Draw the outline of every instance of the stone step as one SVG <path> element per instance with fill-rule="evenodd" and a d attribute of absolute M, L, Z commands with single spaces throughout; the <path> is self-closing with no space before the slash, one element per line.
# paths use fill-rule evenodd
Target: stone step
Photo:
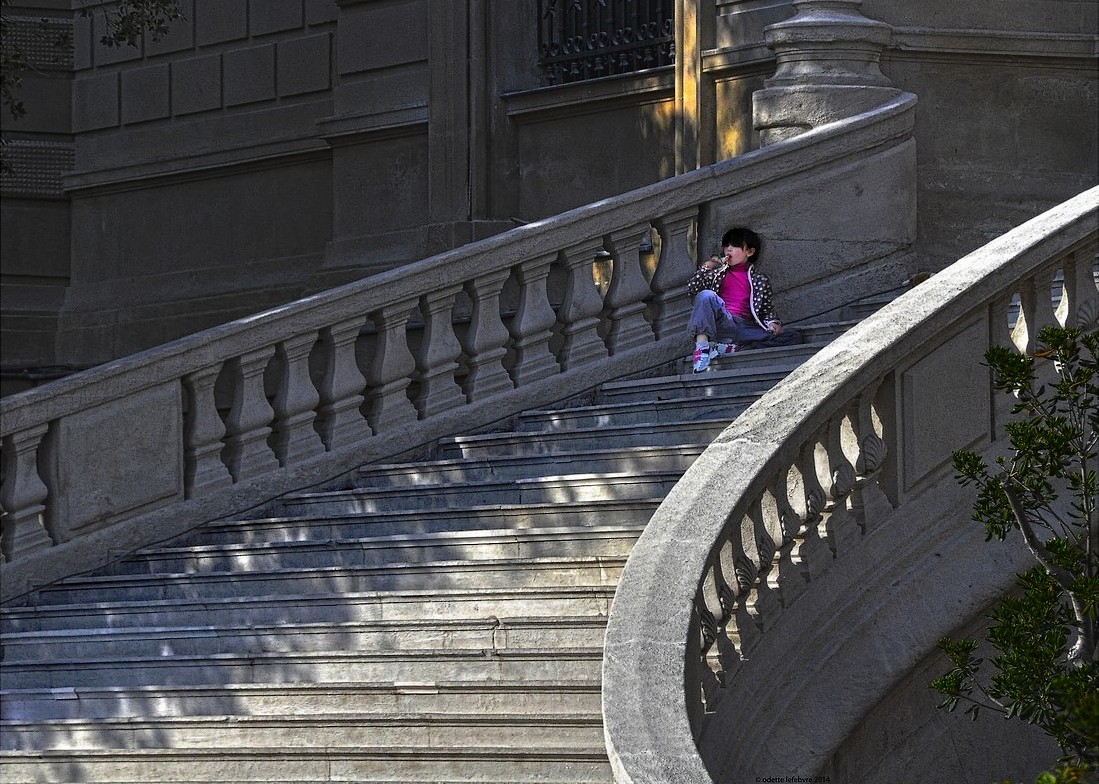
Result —
<path fill-rule="evenodd" d="M 0 630 L 3 634 L 73 628 L 120 628 L 195 625 L 223 625 L 230 626 L 354 622 L 418 619 L 516 617 L 607 616 L 614 591 L 613 583 L 592 585 L 513 586 L 386 591 L 207 598 L 185 598 L 170 602 L 158 600 L 115 602 L 89 602 L 9 608 L 0 611 Z"/>
<path fill-rule="evenodd" d="M 863 316 L 855 315 L 845 315 L 833 313 L 832 320 L 823 321 L 813 320 L 806 322 L 790 323 L 790 327 L 799 331 L 803 339 L 803 345 L 826 343 L 841 335 L 860 322 Z M 877 297 L 867 298 L 850 306 L 860 313 L 868 315 L 894 299 L 897 294 L 892 294 L 886 297 Z"/>
<path fill-rule="evenodd" d="M 444 532 L 509 529 L 514 530 L 603 526 L 644 525 L 662 500 L 663 495 L 645 499 L 529 504 L 498 504 L 451 509 L 407 510 L 329 515 L 322 519 L 305 516 L 283 516 L 210 522 L 173 541 L 178 546 L 193 544 L 227 544 L 257 542 L 344 539 L 384 536 L 413 536 Z"/>
<path fill-rule="evenodd" d="M 302 624 L 293 626 L 275 625 L 219 626 L 210 625 L 67 629 L 5 634 L 4 641 L 4 664 L 53 659 L 132 657 L 155 655 L 201 656 L 205 655 L 362 650 L 402 650 L 524 648 L 585 647 L 602 645 L 606 617 L 596 616 L 565 617 L 440 619 Z"/>
<path fill-rule="evenodd" d="M 730 425 L 733 417 L 666 423 L 649 423 L 602 427 L 595 430 L 566 430 L 542 433 L 526 433 L 517 431 L 453 437 L 441 440 L 439 444 L 440 457 L 445 458 L 481 459 L 499 455 L 517 455 L 574 453 L 599 449 L 609 443 L 625 447 L 650 446 L 669 446 L 685 444 L 708 444 Z"/>
<path fill-rule="evenodd" d="M 497 481 L 548 475 L 661 471 L 685 472 L 706 446 L 696 443 L 665 446 L 646 446 L 627 448 L 606 448 L 574 453 L 492 456 L 481 459 L 450 459 L 408 463 L 366 466 L 354 473 L 353 482 L 356 487 L 417 487 L 453 482 Z"/>
<path fill-rule="evenodd" d="M 846 306 L 842 314 L 853 319 L 847 323 L 852 326 L 880 309 L 904 292 L 903 289 L 866 298 Z"/>
<path fill-rule="evenodd" d="M 6 690 L 128 686 L 205 685 L 240 684 L 381 682 L 445 680 L 449 681 L 536 680 L 585 680 L 598 678 L 602 656 L 602 645 L 583 648 L 522 649 L 456 649 L 452 650 L 283 652 L 251 654 L 182 655 L 117 658 L 56 659 L 6 663 L 0 674 L 0 688 Z"/>
<path fill-rule="evenodd" d="M 689 367 L 682 374 L 606 383 L 600 389 L 600 402 L 605 404 L 646 403 L 659 400 L 680 401 L 693 398 L 722 400 L 741 397 L 747 394 L 759 395 L 771 388 L 812 355 L 808 353 L 805 357 L 777 358 L 764 368 L 747 370 L 730 365 L 735 356 L 715 359 L 707 372 L 694 374 Z"/>
<path fill-rule="evenodd" d="M 41 721 L 82 718 L 225 715 L 272 716 L 323 714 L 412 713 L 418 712 L 460 714 L 506 713 L 517 711 L 554 714 L 568 711 L 599 712 L 601 703 L 601 685 L 598 679 L 589 681 L 539 681 L 423 682 L 292 684 L 231 684 L 207 686 L 96 687 L 9 690 L 0 694 L 0 720 Z"/>
<path fill-rule="evenodd" d="M 711 364 L 711 368 L 730 370 L 749 378 L 755 374 L 765 374 L 784 368 L 786 373 L 791 369 L 801 364 L 836 337 L 840 332 L 833 333 L 829 330 L 827 334 L 818 337 L 810 336 L 810 340 L 797 345 L 774 348 L 744 350 L 714 358 Z M 689 347 L 689 342 L 684 342 L 686 351 L 672 366 L 672 373 L 662 377 L 671 377 L 683 375 L 693 376 L 693 347 Z M 620 382 L 609 382 L 612 389 L 614 384 Z M 656 379 L 662 376 L 651 376 Z"/>
<path fill-rule="evenodd" d="M 235 714 L 218 717 L 177 716 L 140 718 L 72 719 L 47 722 L 0 721 L 0 751 L 128 749 L 197 749 L 230 748 L 259 750 L 282 749 L 356 749 L 364 746 L 405 745 L 442 749 L 483 748 L 591 748 L 602 740 L 602 722 L 600 712 L 534 715 L 513 713 L 500 715 L 398 714 L 250 716 Z"/>
<path fill-rule="evenodd" d="M 678 480 L 682 471 L 653 471 L 646 473 L 624 472 L 542 476 L 505 480 L 433 485 L 418 487 L 361 488 L 335 491 L 290 493 L 280 498 L 275 511 L 285 514 L 323 517 L 329 514 L 374 512 L 394 510 L 454 508 L 470 505 L 513 504 L 531 504 L 636 499 L 642 499 L 665 495 Z"/>
<path fill-rule="evenodd" d="M 727 417 L 730 422 L 757 400 L 761 393 L 771 387 L 776 381 L 758 385 L 765 389 L 754 389 L 749 385 L 741 392 L 741 384 L 730 388 L 726 396 L 694 396 L 671 400 L 653 400 L 611 403 L 554 410 L 529 412 L 519 419 L 517 426 L 521 432 L 547 433 L 563 430 L 592 429 L 619 426 L 646 426 L 653 423 L 678 423 L 686 421 Z"/>
<path fill-rule="evenodd" d="M 627 556 L 643 527 L 643 525 L 566 528 L 479 530 L 350 539 L 319 539 L 162 547 L 145 551 L 96 573 L 102 575 L 187 573 L 229 571 L 238 572 L 333 567 L 353 567 L 393 564 L 423 564 L 439 561 L 486 561 L 514 557 Z"/>
<path fill-rule="evenodd" d="M 321 568 L 333 566 L 379 566 L 389 564 L 423 564 L 439 561 L 489 561 L 515 557 L 605 555 L 627 555 L 645 527 L 635 523 L 631 526 L 602 526 L 454 531 L 400 534 L 352 539 L 312 538 L 208 544 L 168 545 L 143 551 L 96 572 L 98 576 L 133 574 L 171 574 L 199 572 L 252 572 L 284 570 L 288 568 Z"/>
<path fill-rule="evenodd" d="M 184 600 L 303 594 L 333 595 L 369 591 L 427 590 L 437 589 L 566 585 L 596 585 L 616 582 L 626 556 L 584 557 L 507 558 L 487 562 L 441 561 L 424 564 L 391 563 L 378 565 L 246 571 L 231 571 L 145 575 L 110 575 L 73 578 L 40 591 L 37 600 L 42 604 L 70 603 L 92 595 L 105 602 L 155 601 L 166 602 Z"/>
<path fill-rule="evenodd" d="M 720 402 L 726 400 L 744 403 L 752 401 L 804 362 L 826 344 L 770 350 L 763 361 L 746 362 L 740 354 L 724 355 L 713 358 L 711 368 L 722 373 L 718 376 L 694 373 L 689 359 L 684 358 L 682 368 L 678 361 L 668 368 L 672 372 L 604 383 L 588 398 L 583 398 L 547 409 L 536 409 L 524 412 L 517 417 L 515 429 L 524 432 L 535 432 L 544 428 L 553 429 L 552 415 L 567 418 L 573 413 L 597 413 L 605 418 L 604 424 L 627 424 L 639 421 L 645 411 L 653 412 L 653 421 L 671 421 L 704 418 L 707 405 L 718 411 L 724 410 Z M 678 406 L 684 407 L 677 417 Z M 708 380 L 721 382 L 707 384 Z"/>
<path fill-rule="evenodd" d="M 56 752 L 9 752 L 0 757 L 0 779 L 7 784 L 34 784 L 44 781 L 59 784 L 189 784 L 208 782 L 303 784 L 340 781 L 373 784 L 398 781 L 411 783 L 456 784 L 463 781 L 493 784 L 615 784 L 605 748 L 600 745 L 585 749 L 530 750 L 510 749 L 425 749 L 414 746 L 371 746 L 330 752 L 326 749 L 214 750 L 199 749 Z"/>

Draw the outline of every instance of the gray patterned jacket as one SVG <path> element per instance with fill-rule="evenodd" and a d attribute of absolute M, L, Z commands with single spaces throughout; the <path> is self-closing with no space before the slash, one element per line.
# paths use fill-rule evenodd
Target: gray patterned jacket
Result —
<path fill-rule="evenodd" d="M 769 280 L 765 274 L 755 270 L 755 264 L 749 264 L 748 271 L 750 286 L 750 308 L 756 322 L 764 329 L 769 329 L 770 324 L 781 321 L 774 312 L 773 301 L 773 292 Z M 687 284 L 688 295 L 693 299 L 700 291 L 708 289 L 717 294 L 730 267 L 720 262 L 718 267 L 709 270 L 704 266 L 699 269 Z"/>

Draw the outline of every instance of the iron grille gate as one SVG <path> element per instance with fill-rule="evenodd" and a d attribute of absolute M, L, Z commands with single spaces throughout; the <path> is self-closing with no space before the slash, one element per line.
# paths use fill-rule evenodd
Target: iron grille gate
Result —
<path fill-rule="evenodd" d="M 582 81 L 616 74 L 627 73 L 674 63 L 673 0 L 539 0 L 539 62 L 544 83 L 548 85 Z"/>

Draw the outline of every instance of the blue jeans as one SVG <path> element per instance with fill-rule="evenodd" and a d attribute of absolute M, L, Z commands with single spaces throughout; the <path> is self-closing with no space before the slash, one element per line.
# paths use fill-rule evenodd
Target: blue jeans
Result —
<path fill-rule="evenodd" d="M 709 337 L 710 342 L 733 343 L 742 349 L 773 347 L 792 345 L 801 343 L 801 336 L 796 330 L 785 329 L 780 336 L 762 328 L 752 320 L 732 315 L 726 310 L 724 301 L 713 291 L 703 290 L 695 298 L 689 324 L 692 339 L 702 333 Z"/>

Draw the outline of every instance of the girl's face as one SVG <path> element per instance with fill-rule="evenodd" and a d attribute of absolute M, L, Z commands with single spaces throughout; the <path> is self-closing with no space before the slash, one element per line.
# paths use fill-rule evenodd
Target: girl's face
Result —
<path fill-rule="evenodd" d="M 731 266 L 736 266 L 746 264 L 750 258 L 755 252 L 755 248 L 748 248 L 740 247 L 730 244 L 723 247 L 723 253 L 727 263 Z"/>

